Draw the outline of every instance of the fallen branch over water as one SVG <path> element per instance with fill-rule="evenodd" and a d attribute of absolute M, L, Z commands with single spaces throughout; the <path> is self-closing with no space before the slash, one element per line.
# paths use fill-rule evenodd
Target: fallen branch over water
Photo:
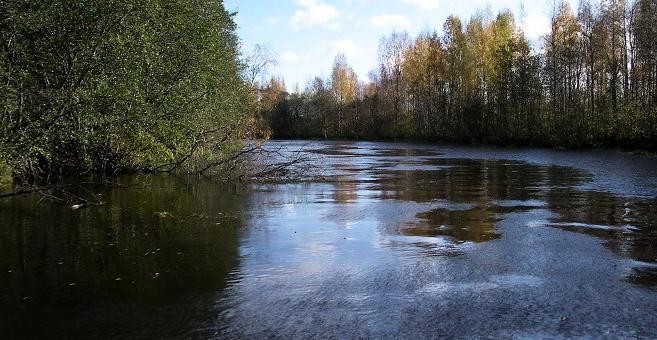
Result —
<path fill-rule="evenodd" d="M 44 189 L 34 189 L 32 190 L 22 190 L 14 192 L 4 194 L 0 194 L 0 199 L 2 198 L 6 198 L 30 194 L 42 191 Z"/>
<path fill-rule="evenodd" d="M 274 163 L 265 165 L 264 169 L 249 175 L 250 178 L 255 179 L 259 179 L 277 177 L 284 177 L 288 179 L 291 177 L 301 177 L 305 171 L 306 173 L 310 166 L 310 159 L 306 154 L 301 151 L 297 151 L 291 158 L 288 158 L 284 161 Z M 284 158 L 286 158 L 278 151 L 272 151 L 272 153 Z"/>
<path fill-rule="evenodd" d="M 39 195 L 45 198 L 69 204 L 72 210 L 78 210 L 96 206 L 101 206 L 106 203 L 99 199 L 99 196 L 81 185 L 77 184 L 56 184 L 58 185 L 44 186 L 32 186 L 26 187 L 11 193 L 0 194 L 0 199 L 34 194 Z M 69 188 L 75 188 L 83 191 L 89 194 L 89 199 L 83 197 L 80 193 L 76 194 Z"/>

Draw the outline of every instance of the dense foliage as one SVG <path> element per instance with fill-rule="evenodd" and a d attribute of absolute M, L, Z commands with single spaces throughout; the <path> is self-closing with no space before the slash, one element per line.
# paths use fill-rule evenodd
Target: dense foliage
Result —
<path fill-rule="evenodd" d="M 303 92 L 288 94 L 280 80 L 274 79 L 262 90 L 261 101 L 276 137 L 413 138 L 417 139 L 561 146 L 615 146 L 657 148 L 657 0 L 639 0 L 629 3 L 622 0 L 604 0 L 595 6 L 583 0 L 576 14 L 566 3 L 557 4 L 554 9 L 551 31 L 534 50 L 511 13 L 503 12 L 495 17 L 489 14 L 479 14 L 464 23 L 457 17 L 449 17 L 443 27 L 443 33 L 429 32 L 412 39 L 406 33 L 396 33 L 382 40 L 380 47 L 380 65 L 370 76 L 370 83 L 360 82 L 343 57 L 337 57 L 330 79 L 315 78 Z"/>
<path fill-rule="evenodd" d="M 248 131 L 253 119 L 247 115 L 250 92 L 241 77 L 244 68 L 239 58 L 239 45 L 233 15 L 225 10 L 221 0 L 53 0 L 49 1 L 5 0 L 0 3 L 0 158 L 10 164 L 16 175 L 35 178 L 67 173 L 77 174 L 140 170 L 172 170 L 183 166 L 200 167 L 215 163 L 239 147 L 239 141 Z"/>

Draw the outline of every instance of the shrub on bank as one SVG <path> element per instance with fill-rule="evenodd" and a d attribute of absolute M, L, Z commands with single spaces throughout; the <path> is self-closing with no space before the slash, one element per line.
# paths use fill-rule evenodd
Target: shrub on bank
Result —
<path fill-rule="evenodd" d="M 4 109 L 0 112 L 0 153 L 18 176 L 30 179 L 42 179 L 64 174 L 113 173 L 127 171 L 179 168 L 188 160 L 203 161 L 198 155 L 206 155 L 210 161 L 227 152 L 224 146 L 245 139 L 254 122 L 247 110 L 251 95 L 241 76 L 244 66 L 240 60 L 238 40 L 233 15 L 225 10 L 221 0 L 100 0 L 31 2 L 19 0 L 11 0 L 0 3 L 0 36 L 5 45 L 0 51 L 0 101 Z"/>

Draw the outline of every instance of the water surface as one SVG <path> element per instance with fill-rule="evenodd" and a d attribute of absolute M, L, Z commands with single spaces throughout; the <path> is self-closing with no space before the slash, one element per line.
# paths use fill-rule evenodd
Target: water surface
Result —
<path fill-rule="evenodd" d="M 657 158 L 614 152 L 575 152 L 383 143 L 275 141 L 268 146 L 289 154 L 302 150 L 312 165 L 304 181 L 279 184 L 220 184 L 205 178 L 151 177 L 126 177 L 113 184 L 78 183 L 69 189 L 79 196 L 97 195 L 106 205 L 74 210 L 65 204 L 37 195 L 0 200 L 0 334 L 7 338 L 206 338 L 321 337 L 432 338 L 442 336 L 519 337 L 657 337 Z"/>

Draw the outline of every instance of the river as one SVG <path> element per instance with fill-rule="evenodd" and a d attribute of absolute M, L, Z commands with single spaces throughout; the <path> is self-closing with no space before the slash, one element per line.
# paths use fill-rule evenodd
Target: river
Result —
<path fill-rule="evenodd" d="M 78 195 L 94 195 L 107 204 L 74 210 L 67 205 L 37 194 L 0 200 L 0 338 L 322 338 L 551 337 L 657 337 L 657 157 L 609 151 L 559 151 L 535 149 L 364 142 L 271 141 L 268 147 L 287 155 L 300 152 L 307 157 L 309 180 L 276 183 L 224 184 L 203 177 L 137 176 L 120 178 L 112 185 L 80 181 L 73 189 Z"/>

